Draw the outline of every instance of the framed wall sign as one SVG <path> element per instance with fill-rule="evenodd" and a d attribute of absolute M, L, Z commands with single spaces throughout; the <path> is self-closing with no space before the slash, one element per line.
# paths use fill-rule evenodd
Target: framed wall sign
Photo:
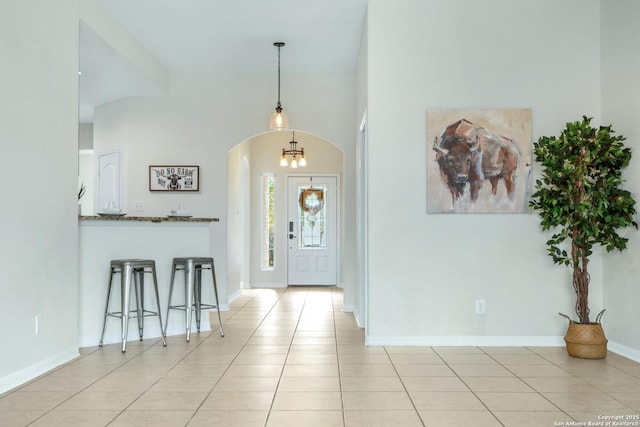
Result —
<path fill-rule="evenodd" d="M 149 166 L 149 191 L 199 191 L 199 166 Z"/>

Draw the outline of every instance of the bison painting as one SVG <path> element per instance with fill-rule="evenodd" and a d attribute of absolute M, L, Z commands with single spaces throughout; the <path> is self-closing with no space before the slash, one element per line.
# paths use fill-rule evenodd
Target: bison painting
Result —
<path fill-rule="evenodd" d="M 484 184 L 488 180 L 491 185 L 491 195 L 496 196 L 500 179 L 504 183 L 509 200 L 513 200 L 516 184 L 516 172 L 520 155 L 518 150 L 513 140 L 504 136 L 493 134 L 483 127 L 476 125 L 468 120 L 463 118 L 447 126 L 440 138 L 436 137 L 434 141 L 433 149 L 436 153 L 436 160 L 439 166 L 441 178 L 451 194 L 452 205 L 463 196 L 468 183 L 471 203 L 475 203 Z"/>

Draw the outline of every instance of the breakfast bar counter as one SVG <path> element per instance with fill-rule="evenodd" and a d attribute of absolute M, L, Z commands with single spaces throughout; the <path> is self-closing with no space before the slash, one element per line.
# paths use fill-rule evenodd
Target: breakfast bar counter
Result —
<path fill-rule="evenodd" d="M 80 216 L 79 219 L 82 220 L 107 221 L 128 221 L 151 222 L 155 223 L 164 222 L 219 222 L 219 218 L 196 218 L 188 216 L 175 216 L 153 217 L 130 216 L 124 215 L 97 215 L 95 216 Z"/>
<path fill-rule="evenodd" d="M 154 216 L 101 215 L 99 216 L 79 216 L 79 343 L 81 347 L 98 345 L 103 322 L 111 260 L 122 259 L 150 259 L 155 261 L 158 280 L 160 304 L 164 323 L 166 314 L 173 257 L 215 257 L 211 243 L 219 231 L 219 218 Z M 186 329 L 184 316 L 172 312 L 167 329 L 167 335 L 184 334 Z M 104 343 L 121 342 L 119 320 L 115 318 L 108 319 Z M 157 321 L 147 321 L 144 326 L 144 339 L 159 337 L 161 332 Z M 203 301 L 210 301 L 210 276 L 203 275 Z M 146 292 L 144 296 L 145 306 L 156 307 L 154 292 Z M 128 340 L 134 341 L 138 339 L 136 321 L 130 323 Z M 210 330 L 209 315 L 202 315 L 201 332 Z M 225 268 L 216 263 L 218 281 L 225 276 Z M 120 288 L 116 285 L 111 301 L 120 301 Z M 225 292 L 220 299 L 220 310 L 228 309 Z M 182 283 L 183 275 L 178 273 L 176 280 Z M 184 293 L 177 292 L 174 299 Z"/>

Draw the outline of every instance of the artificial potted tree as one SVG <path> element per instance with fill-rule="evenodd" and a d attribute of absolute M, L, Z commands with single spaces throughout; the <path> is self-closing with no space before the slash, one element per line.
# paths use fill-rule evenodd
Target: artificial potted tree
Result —
<path fill-rule="evenodd" d="M 589 305 L 589 281 L 588 264 L 595 245 L 603 246 L 608 252 L 626 249 L 628 239 L 617 232 L 621 229 L 631 226 L 638 228 L 634 219 L 635 201 L 630 192 L 622 189 L 622 171 L 631 161 L 631 149 L 624 146 L 625 137 L 615 134 L 610 126 L 592 127 L 590 118 L 583 116 L 582 120 L 568 123 L 560 136 L 542 137 L 534 144 L 535 159 L 542 165 L 542 178 L 537 180 L 529 205 L 541 217 L 541 229 L 555 232 L 547 242 L 548 253 L 556 264 L 569 266 L 573 273 L 573 285 L 576 295 L 576 307 L 577 321 L 569 320 L 569 328 L 565 337 L 568 352 L 571 356 L 596 359 L 606 357 L 606 340 L 600 321 L 603 311 L 591 323 Z"/>

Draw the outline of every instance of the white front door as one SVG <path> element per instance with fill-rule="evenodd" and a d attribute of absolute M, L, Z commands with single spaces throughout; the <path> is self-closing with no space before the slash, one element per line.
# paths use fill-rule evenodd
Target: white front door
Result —
<path fill-rule="evenodd" d="M 288 181 L 288 209 L 287 238 L 288 256 L 287 260 L 288 270 L 288 285 L 337 285 L 338 267 L 338 235 L 337 176 L 289 176 Z"/>

